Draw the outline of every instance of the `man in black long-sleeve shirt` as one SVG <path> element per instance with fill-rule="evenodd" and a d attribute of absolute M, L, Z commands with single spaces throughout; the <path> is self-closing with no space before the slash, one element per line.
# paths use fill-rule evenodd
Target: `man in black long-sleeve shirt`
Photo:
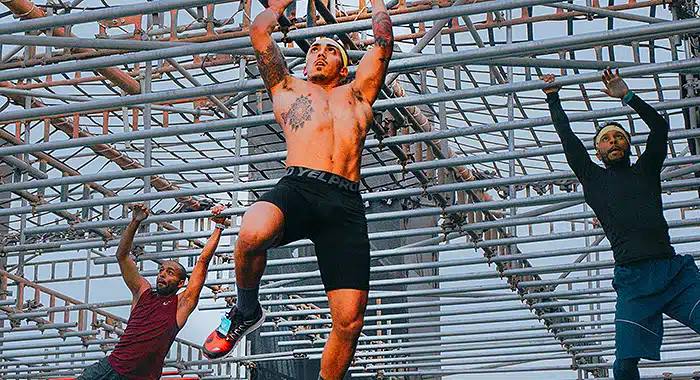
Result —
<path fill-rule="evenodd" d="M 639 380 L 638 363 L 640 358 L 659 360 L 663 333 L 662 314 L 666 314 L 700 333 L 700 273 L 691 255 L 677 255 L 670 243 L 667 224 L 662 211 L 660 172 L 666 155 L 669 125 L 660 114 L 631 91 L 617 73 L 606 70 L 602 78 L 608 95 L 619 98 L 637 112 L 650 129 L 645 151 L 634 164 L 630 164 L 630 135 L 617 123 L 609 123 L 599 130 L 594 139 L 597 158 L 603 162 L 605 168 L 600 167 L 591 160 L 583 143 L 574 135 L 560 101 L 554 75 L 545 75 L 542 80 L 553 85 L 544 89 L 555 128 L 562 142 L 567 161 L 582 185 L 585 199 L 598 218 L 612 247 L 615 264 L 613 285 L 617 293 L 616 318 L 616 359 L 613 367 L 615 380 Z"/>

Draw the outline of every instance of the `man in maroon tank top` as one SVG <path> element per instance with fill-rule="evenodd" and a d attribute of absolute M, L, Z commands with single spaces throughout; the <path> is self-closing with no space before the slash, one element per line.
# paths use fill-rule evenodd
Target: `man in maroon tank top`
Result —
<path fill-rule="evenodd" d="M 136 264 L 129 256 L 136 231 L 149 212 L 143 205 L 134 205 L 132 220 L 124 232 L 117 250 L 117 257 L 123 279 L 133 295 L 131 311 L 126 330 L 111 354 L 84 370 L 78 380 L 153 380 L 160 379 L 165 357 L 178 332 L 184 325 L 198 303 L 200 293 L 205 281 L 208 266 L 218 244 L 223 228 L 224 217 L 218 216 L 225 207 L 219 205 L 212 209 L 213 217 L 216 227 L 201 253 L 184 291 L 178 294 L 178 290 L 184 286 L 187 278 L 187 271 L 179 262 L 172 260 L 161 262 L 155 288 L 139 274 Z"/>

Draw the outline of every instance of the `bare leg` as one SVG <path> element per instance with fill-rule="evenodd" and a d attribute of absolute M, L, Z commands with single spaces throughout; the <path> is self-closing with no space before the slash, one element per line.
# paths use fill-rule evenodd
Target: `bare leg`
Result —
<path fill-rule="evenodd" d="M 339 380 L 343 378 L 354 355 L 358 337 L 362 329 L 364 313 L 367 303 L 367 291 L 352 289 L 339 289 L 328 292 L 329 305 L 333 322 L 332 330 L 324 348 L 321 361 L 321 376 L 326 380 Z"/>
<path fill-rule="evenodd" d="M 205 356 L 211 359 L 221 358 L 232 352 L 241 339 L 261 326 L 265 318 L 265 312 L 261 310 L 258 295 L 259 283 L 266 266 L 266 250 L 278 241 L 283 229 L 284 219 L 283 212 L 273 204 L 268 202 L 256 202 L 244 215 L 235 250 L 235 266 L 237 289 L 237 298 L 236 305 L 232 307 L 227 319 L 222 319 L 222 324 L 209 334 L 203 345 L 202 349 Z"/>
<path fill-rule="evenodd" d="M 268 202 L 256 202 L 244 215 L 235 248 L 235 269 L 237 286 L 245 288 L 253 288 L 258 286 L 266 265 L 266 252 L 278 239 L 282 232 L 284 223 L 284 216 L 281 210 L 273 204 Z"/>

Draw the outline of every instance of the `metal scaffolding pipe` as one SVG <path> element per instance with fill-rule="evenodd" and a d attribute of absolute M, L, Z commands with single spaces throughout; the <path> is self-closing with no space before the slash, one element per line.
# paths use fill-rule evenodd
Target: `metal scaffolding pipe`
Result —
<path fill-rule="evenodd" d="M 557 371 L 581 369 L 611 368 L 612 363 L 602 363 L 600 364 L 583 365 L 578 364 L 574 367 L 570 365 L 554 365 L 528 366 L 521 368 L 508 368 L 504 367 L 496 368 L 475 368 L 465 369 L 443 370 L 400 371 L 382 371 L 382 376 L 386 377 L 399 376 L 405 377 L 412 376 L 443 376 L 465 374 L 484 374 L 504 372 L 514 373 L 523 372 Z M 684 362 L 676 360 L 663 360 L 651 363 L 643 362 L 639 364 L 639 368 L 654 368 L 659 367 L 663 368 L 671 366 L 670 363 L 674 366 L 698 366 L 700 362 Z M 364 372 L 366 373 L 352 373 L 350 377 L 376 377 L 377 373 Z"/>
<path fill-rule="evenodd" d="M 482 180 L 430 186 L 422 188 L 380 191 L 363 194 L 363 200 L 402 198 L 426 194 L 468 190 L 475 189 L 492 188 L 514 184 L 549 181 L 564 179 L 575 179 L 573 172 L 564 171 L 560 172 L 534 175 L 526 175 L 506 178 Z M 27 236 L 38 234 L 53 233 L 67 231 L 87 230 L 97 228 L 124 226 L 128 224 L 131 219 L 123 218 L 89 222 L 80 222 L 72 224 L 66 224 L 28 228 L 24 231 Z M 166 221 L 197 219 L 210 216 L 208 211 L 198 212 L 154 215 L 146 219 L 143 223 L 156 223 Z M 515 225 L 526 223 L 524 218 L 507 218 L 496 221 L 477 223 L 473 226 L 460 227 L 460 231 Z M 664 167 L 669 167 L 686 164 L 697 164 L 700 160 L 700 156 L 690 156 L 688 157 L 669 158 L 663 163 Z M 557 215 L 546 217 L 536 217 L 532 219 L 532 223 L 541 223 L 559 220 L 565 216 Z M 248 209 L 242 207 L 227 210 L 227 214 L 234 215 L 241 215 Z M 588 212 L 572 214 L 571 217 L 576 219 L 589 217 L 593 215 L 592 211 Z M 440 232 L 439 229 L 428 229 L 425 233 Z M 274 181 L 268 180 L 264 184 L 272 185 Z M 177 196 L 184 196 L 179 190 Z M 683 175 L 687 172 L 678 172 L 677 174 Z M 131 195 L 131 202 L 136 202 Z M 668 208 L 677 207 L 669 204 Z M 481 202 L 482 207 L 487 202 Z M 216 192 L 224 192 L 223 189 Z"/>
<path fill-rule="evenodd" d="M 443 282 L 453 282 L 467 280 L 475 280 L 513 276 L 518 276 L 536 274 L 557 273 L 563 271 L 581 271 L 595 269 L 613 268 L 614 264 L 613 260 L 602 260 L 595 262 L 590 262 L 555 265 L 546 265 L 535 267 L 531 267 L 511 269 L 506 269 L 501 273 L 494 271 L 472 272 L 460 274 L 446 275 L 425 276 L 418 278 L 408 278 L 376 280 L 370 281 L 370 286 L 375 287 L 390 286 L 400 284 L 413 284 L 430 283 L 438 281 Z M 288 287 L 284 287 L 269 289 L 260 289 L 260 294 L 277 294 L 303 292 L 318 291 L 323 291 L 323 286 L 320 284 L 316 285 L 311 285 Z M 222 292 L 217 295 L 223 297 L 235 295 L 235 292 Z"/>
<path fill-rule="evenodd" d="M 117 18 L 128 16 L 162 12 L 171 10 L 202 6 L 209 4 L 219 4 L 229 2 L 232 0 L 156 0 L 148 2 L 130 5 L 123 5 L 95 10 L 89 10 L 71 14 L 53 15 L 50 17 L 38 18 L 27 20 L 23 20 L 0 24 L 0 34 L 9 34 L 23 32 L 28 32 L 65 26 Z"/>
<path fill-rule="evenodd" d="M 53 342 L 49 345 L 52 348 L 66 347 L 75 346 L 104 345 L 115 344 L 120 340 L 116 338 L 111 339 L 92 339 L 76 341 L 65 341 Z M 8 351 L 23 351 L 31 349 L 36 348 L 36 344 L 29 344 L 27 345 L 17 345 L 3 346 L 3 355 Z"/>
<path fill-rule="evenodd" d="M 25 90 L 13 88 L 8 88 L 0 87 L 0 94 L 25 96 L 73 101 L 82 102 L 91 101 L 91 98 L 71 95 L 63 95 L 49 92 L 45 92 L 34 90 Z M 155 110 L 179 113 L 185 113 L 200 116 L 204 115 L 209 116 L 214 116 L 215 112 L 193 108 L 191 109 L 159 105 L 151 105 L 151 108 Z M 142 109 L 146 107 L 146 105 L 135 105 L 134 108 Z"/>
<path fill-rule="evenodd" d="M 20 215 L 26 213 L 32 213 L 45 212 L 78 208 L 137 202 L 160 199 L 173 198 L 214 193 L 240 191 L 271 188 L 278 180 L 253 181 L 215 187 L 206 187 L 194 189 L 167 191 L 155 193 L 121 196 L 75 201 L 62 202 L 58 204 L 52 204 L 18 207 L 0 210 L 0 216 Z M 510 158 L 501 153 L 493 153 L 489 155 L 482 155 L 413 163 L 406 166 L 419 170 L 427 168 L 446 167 L 456 164 L 471 164 L 486 161 L 491 155 L 495 159 Z M 393 165 L 381 170 L 362 170 L 363 176 L 393 173 L 405 170 L 400 165 Z M 684 139 L 700 136 L 700 131 L 689 130 L 691 131 L 675 131 L 670 133 L 669 139 Z M 680 164 L 697 162 L 695 156 L 673 158 L 673 163 Z M 552 146 L 539 149 L 549 154 L 560 153 L 561 146 L 551 147 Z M 48 232 L 57 227 L 40 228 L 34 229 L 27 229 L 33 233 L 44 231 Z M 533 150 L 529 149 L 515 154 L 529 157 L 534 155 Z M 233 215 L 244 212 L 244 208 L 226 210 L 227 215 L 233 211 Z M 631 140 L 633 144 L 641 143 L 644 136 L 637 136 Z M 191 218 L 208 217 L 206 213 L 202 212 L 198 214 L 192 213 Z M 159 220 L 165 216 L 154 217 L 146 220 Z M 172 215 L 170 220 L 178 220 L 178 216 Z M 369 193 L 362 196 L 369 197 Z"/>
<path fill-rule="evenodd" d="M 16 327 L 12 327 L 0 328 L 0 333 L 4 333 L 21 332 L 38 330 L 43 332 L 45 330 L 51 329 L 55 329 L 59 330 L 62 329 L 73 328 L 77 326 L 77 323 L 46 323 L 44 324 L 28 325 Z M 2 356 L 0 354 L 0 359 Z"/>
<path fill-rule="evenodd" d="M 113 56 L 94 58 L 81 61 L 51 65 L 50 67 L 8 70 L 0 73 L 0 81 L 4 81 L 84 70 L 93 70 L 97 68 L 108 67 L 139 62 L 154 61 L 169 58 L 206 53 L 224 52 L 229 50 L 250 47 L 251 43 L 249 37 L 242 37 L 233 39 L 199 43 L 162 49 L 129 53 Z M 508 9 L 555 3 L 561 0 L 504 0 L 496 2 L 486 2 L 391 15 L 392 24 L 396 26 L 411 23 L 447 19 L 458 16 L 477 14 Z M 363 19 L 350 22 L 323 25 L 310 28 L 289 30 L 286 36 L 279 32 L 273 33 L 272 37 L 277 41 L 281 41 L 286 38 L 293 40 L 299 40 L 341 33 L 355 32 L 372 28 L 372 19 Z M 10 28 L 21 28 L 20 24 L 27 21 L 21 21 L 10 24 L 0 24 L 0 31 Z M 52 19 L 63 16 L 54 16 L 50 18 L 37 19 L 32 21 L 45 23 L 58 22 Z M 679 21 L 678 32 L 687 26 Z M 207 93 L 203 95 L 221 95 L 221 93 Z M 261 81 L 257 81 L 257 89 L 262 85 Z M 173 3 L 173 0 L 160 0 Z M 134 5 L 129 9 L 139 8 Z M 159 1 L 148 3 L 153 5 Z M 139 12 L 144 12 L 142 6 Z M 229 0 L 215 0 L 219 2 Z M 116 9 L 122 7 L 110 7 Z M 77 14 L 69 16 L 81 16 Z"/>
<path fill-rule="evenodd" d="M 436 55 L 426 55 L 392 60 L 389 66 L 390 71 L 404 71 L 485 59 L 500 58 L 522 53 L 533 54 L 533 49 L 540 49 L 544 46 L 559 47 L 595 41 L 596 46 L 619 35 L 634 39 L 640 38 L 648 32 L 665 36 L 700 27 L 700 18 L 681 21 L 610 31 L 604 37 L 597 33 L 582 34 L 575 36 L 528 42 L 506 46 L 497 46 Z M 163 91 L 74 104 L 6 112 L 0 115 L 0 122 L 91 111 L 137 104 L 226 94 L 261 89 L 262 81 L 258 79 L 224 84 L 219 84 L 183 89 Z M 142 61 L 165 59 L 177 56 L 166 52 L 184 50 L 181 55 L 190 55 L 204 52 L 208 53 L 242 47 L 248 43 L 248 39 L 237 39 L 211 42 L 153 51 L 129 53 L 116 57 L 105 57 L 56 65 L 46 68 L 39 68 L 10 70 L 0 73 L 0 80 L 10 80 L 68 72 L 129 63 L 128 57 L 143 55 Z M 443 93 L 425 94 L 418 96 L 377 100 L 372 107 L 378 111 L 402 106 L 423 104 L 427 101 L 434 102 L 462 99 L 471 97 L 545 88 L 546 84 L 538 80 L 463 90 L 456 90 Z M 700 57 L 691 59 L 635 66 L 621 69 L 621 74 L 625 76 L 636 76 L 665 71 L 687 69 L 699 66 Z M 564 85 L 573 80 L 577 83 L 599 81 L 600 74 L 592 73 L 560 78 L 557 83 Z M 460 6 L 467 7 L 503 3 L 499 1 Z M 223 49 L 210 44 L 226 44 Z M 426 12 L 449 10 L 452 8 L 432 10 Z M 302 32 L 304 30 L 296 30 L 289 33 Z M 334 24 L 329 26 L 341 26 L 344 24 Z M 504 91 L 504 85 L 509 89 Z"/>
<path fill-rule="evenodd" d="M 572 317 L 584 315 L 594 315 L 614 313 L 614 309 L 594 311 L 582 311 L 535 314 L 529 313 L 517 316 L 509 315 L 498 317 L 491 316 L 469 319 L 441 319 L 440 326 L 459 326 L 489 323 L 494 323 L 493 330 L 481 328 L 483 334 L 499 331 L 505 323 L 523 321 L 538 321 L 545 318 L 558 317 Z M 317 327 L 316 328 L 275 331 L 264 331 L 259 333 L 261 337 L 298 336 L 330 333 L 331 327 Z M 428 327 L 435 323 L 431 321 L 419 322 L 396 323 L 386 324 L 364 324 L 362 332 L 378 331 L 395 329 Z M 457 311 L 446 312 L 418 313 L 397 314 L 397 318 L 412 320 L 414 314 L 417 319 L 455 315 L 481 314 L 481 309 L 468 312 L 462 311 L 461 314 Z M 552 306 L 565 306 L 571 304 L 590 304 L 592 299 L 581 299 L 567 303 L 559 302 L 543 305 L 533 304 L 532 308 L 540 308 L 545 309 Z M 561 332 L 554 333 L 555 337 L 579 336 L 587 332 L 577 329 L 568 329 Z M 298 321 L 297 326 L 316 325 L 330 325 L 330 321 L 315 320 Z M 615 303 L 615 296 L 601 299 L 593 299 L 593 303 Z M 382 321 L 381 317 L 373 317 L 369 316 L 364 319 L 370 321 Z M 596 329 L 587 331 L 589 333 L 603 333 L 605 329 Z M 576 323 L 571 323 L 572 328 L 580 326 Z M 539 328 L 548 328 L 548 326 L 542 326 Z M 527 308 L 521 309 L 528 312 Z M 513 311 L 506 309 L 502 311 Z"/>
<path fill-rule="evenodd" d="M 597 7 L 583 6 L 581 5 L 562 3 L 548 5 L 551 7 L 582 12 L 589 14 L 596 14 L 603 17 L 612 17 L 634 21 L 649 23 L 656 23 L 671 22 L 673 21 L 653 17 L 640 15 L 618 11 Z"/>
<path fill-rule="evenodd" d="M 599 297 L 597 298 L 588 298 L 565 301 L 547 302 L 541 302 L 528 305 L 518 303 L 511 305 L 502 305 L 491 307 L 485 306 L 481 308 L 473 310 L 447 310 L 420 312 L 408 312 L 391 314 L 371 315 L 363 317 L 365 324 L 369 326 L 380 326 L 380 324 L 370 324 L 367 322 L 378 322 L 396 319 L 405 319 L 409 320 L 452 316 L 459 315 L 459 316 L 486 313 L 493 313 L 517 311 L 533 311 L 533 309 L 542 309 L 565 306 L 582 305 L 594 303 L 614 303 L 617 297 Z M 332 322 L 331 318 L 325 318 L 321 317 L 312 319 L 269 322 L 264 322 L 263 327 L 273 327 L 276 329 L 280 327 L 330 325 Z M 489 316 L 482 319 L 471 320 L 464 324 L 476 324 L 490 322 L 504 322 L 520 320 L 519 317 L 515 317 L 510 316 L 498 317 Z M 457 302 L 446 304 L 440 303 L 439 306 L 458 305 L 465 305 L 479 302 L 479 300 L 458 300 L 462 302 Z M 594 294 L 609 292 L 614 292 L 613 288 L 606 288 L 599 291 L 592 291 L 587 293 Z M 537 315 L 529 315 L 523 320 L 528 320 L 533 318 L 537 319 Z M 295 335 L 292 331 L 284 331 L 285 335 Z M 324 314 L 319 311 L 311 314 Z M 484 302 L 489 302 L 485 298 Z M 582 292 L 578 294 L 586 294 Z"/>
<path fill-rule="evenodd" d="M 286 157 L 286 152 L 277 152 L 214 160 L 201 160 L 204 162 L 198 162 L 157 167 L 133 169 L 126 171 L 116 171 L 75 176 L 37 180 L 0 185 L 0 192 L 5 191 L 25 190 L 34 188 L 63 185 L 131 177 L 138 177 L 169 173 L 177 173 L 188 171 L 281 160 Z M 401 144 L 474 134 L 494 130 L 498 131 L 551 124 L 551 117 L 526 120 L 494 124 L 490 126 L 459 128 L 387 138 L 384 144 Z M 578 113 L 569 115 L 570 121 L 579 121 L 630 113 L 633 111 L 628 107 L 616 108 Z M 691 98 L 683 100 L 653 104 L 657 109 L 680 108 L 696 105 L 700 105 L 700 98 Z M 685 138 L 689 135 L 694 135 L 700 132 L 693 130 L 683 130 L 670 133 L 668 138 L 676 138 L 681 135 Z M 697 63 L 700 64 L 700 57 Z"/>
<path fill-rule="evenodd" d="M 564 350 L 558 342 L 550 337 L 545 340 L 534 340 L 520 343 L 515 347 L 513 342 L 503 342 L 490 344 L 487 349 L 482 345 L 473 345 L 469 346 L 461 345 L 458 347 L 439 347 L 439 344 L 430 349 L 424 350 L 418 354 L 447 353 L 444 357 L 457 357 L 462 354 L 471 355 L 466 357 L 477 357 L 481 355 L 491 355 L 514 354 L 536 352 L 538 348 L 543 350 L 540 352 L 561 352 Z M 354 363 L 358 365 L 363 365 L 380 363 L 403 362 L 408 359 L 413 360 L 422 360 L 439 356 L 440 355 L 429 355 L 417 356 L 409 355 L 414 352 L 405 352 L 401 350 L 385 351 L 384 357 L 363 359 L 359 358 L 355 359 Z M 465 354 L 470 351 L 479 351 L 475 353 Z M 453 351 L 460 351 L 457 353 L 448 353 Z M 597 349 L 598 345 L 593 347 Z"/>
<path fill-rule="evenodd" d="M 8 342 L 12 342 L 28 340 L 49 339 L 64 339 L 72 337 L 82 337 L 94 335 L 98 334 L 100 332 L 97 330 L 86 330 L 84 331 L 69 332 L 53 333 L 47 333 L 39 335 L 35 335 L 25 336 L 20 337 L 12 336 L 0 337 L 0 343 L 4 344 Z"/>
<path fill-rule="evenodd" d="M 501 208 L 507 205 L 534 205 L 545 204 L 558 201 L 570 201 L 582 198 L 582 194 L 578 193 L 565 194 L 491 202 L 450 206 L 445 208 L 428 208 L 402 211 L 368 214 L 368 221 L 396 219 L 412 216 L 439 215 L 470 211 L 479 211 L 487 209 Z M 10 253 L 15 252 L 24 252 L 38 250 L 45 252 L 70 250 L 75 249 L 104 248 L 118 245 L 118 239 L 108 241 L 100 240 L 68 244 L 54 243 L 41 243 L 6 246 L 1 248 L 0 252 Z M 170 233 L 154 234 L 148 237 L 138 237 L 134 240 L 136 244 L 177 240 L 208 236 L 206 233 Z M 662 188 L 667 191 L 676 188 L 682 188 L 698 186 L 700 179 L 688 179 L 671 181 L 663 183 Z M 488 246 L 490 242 L 483 242 L 478 246 Z M 304 241 L 301 245 L 307 245 L 309 241 Z M 301 244 L 297 242 L 287 245 Z"/>
<path fill-rule="evenodd" d="M 575 237 L 596 236 L 604 236 L 603 228 L 599 229 L 583 231 L 579 233 L 567 232 L 555 234 L 498 239 L 475 243 L 471 242 L 410 248 L 401 248 L 371 251 L 371 259 L 392 256 L 402 256 L 421 253 L 444 252 L 462 250 L 474 250 L 478 248 L 501 246 L 505 246 L 513 244 L 543 241 L 550 241 Z M 375 266 L 370 269 L 370 273 L 377 273 L 430 268 L 443 268 L 457 266 L 485 264 L 492 262 L 509 262 L 515 260 L 549 257 L 556 257 L 549 252 L 519 254 L 515 256 L 508 256 L 489 259 L 484 257 L 465 259 L 444 260 L 432 262 Z M 318 270 L 306 272 L 285 273 L 274 275 L 266 275 L 262 278 L 267 281 L 275 281 L 291 279 L 306 279 L 321 278 Z M 684 221 L 680 223 L 673 221 L 668 225 L 672 228 L 687 227 L 700 225 L 700 219 Z M 234 284 L 234 282 L 230 279 L 207 280 L 206 285 Z M 676 244 L 679 240 L 687 243 L 698 241 L 699 237 L 685 237 L 672 240 Z M 570 251 L 564 251 L 567 255 L 578 254 Z"/>
<path fill-rule="evenodd" d="M 523 333 L 523 331 L 537 331 L 543 329 L 543 325 L 538 324 L 525 327 L 521 330 L 516 327 L 506 327 L 501 330 L 493 332 L 485 332 L 479 329 L 431 333 L 411 334 L 398 334 L 366 336 L 360 336 L 359 341 L 369 341 L 374 343 L 366 345 L 358 345 L 356 358 L 390 355 L 404 355 L 418 353 L 440 352 L 436 347 L 446 346 L 445 350 L 457 351 L 464 349 L 464 344 L 479 344 L 479 349 L 483 349 L 483 343 L 489 343 L 489 347 L 496 342 L 512 344 L 523 341 L 530 342 L 534 339 L 549 339 L 553 345 L 571 344 L 566 340 L 559 340 L 549 333 Z M 323 347 L 296 349 L 292 352 L 296 355 L 308 355 L 322 352 Z M 687 335 L 687 328 L 683 331 L 674 328 L 664 335 L 664 342 L 668 341 L 671 337 Z M 448 336 L 457 338 L 406 342 L 399 341 L 406 338 L 440 338 Z M 277 344 L 287 346 L 297 343 L 301 344 L 310 341 L 292 340 L 294 341 L 281 341 Z M 312 340 L 317 344 L 325 344 L 326 338 Z M 396 342 L 382 343 L 374 342 L 383 340 L 392 340 Z M 612 334 L 608 339 L 602 341 L 615 341 Z M 393 348 L 399 348 L 399 350 L 387 350 Z M 482 338 L 477 335 L 487 335 Z"/>

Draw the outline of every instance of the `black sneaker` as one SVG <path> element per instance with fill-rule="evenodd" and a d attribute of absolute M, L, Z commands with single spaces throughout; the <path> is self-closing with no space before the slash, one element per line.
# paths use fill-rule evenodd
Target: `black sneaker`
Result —
<path fill-rule="evenodd" d="M 214 359 L 221 358 L 229 354 L 233 350 L 243 337 L 259 328 L 265 320 L 265 313 L 259 305 L 255 317 L 245 321 L 235 305 L 228 313 L 223 316 L 220 324 L 207 338 L 203 346 L 203 352 L 206 357 L 210 359 Z"/>

